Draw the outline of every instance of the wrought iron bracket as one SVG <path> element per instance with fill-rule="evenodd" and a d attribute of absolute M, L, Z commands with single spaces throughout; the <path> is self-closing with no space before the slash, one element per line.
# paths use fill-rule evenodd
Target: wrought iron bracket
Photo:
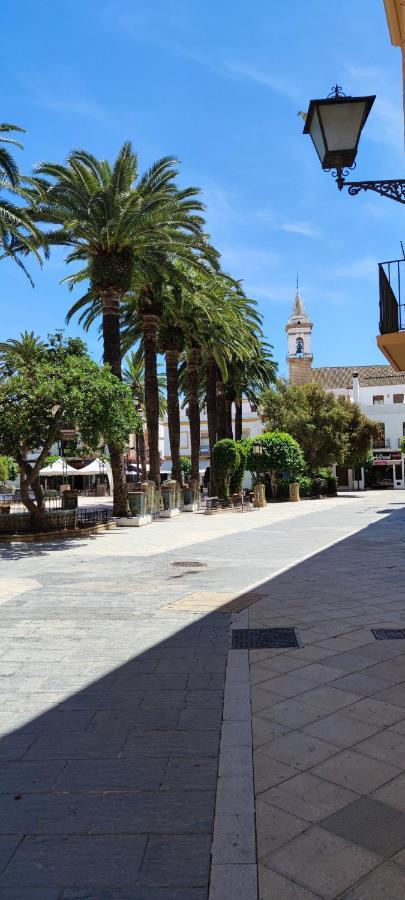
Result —
<path fill-rule="evenodd" d="M 347 188 L 350 195 L 354 196 L 361 192 L 370 190 L 401 203 L 405 203 L 405 180 L 390 180 L 350 182 L 345 180 L 345 176 L 349 173 L 349 169 L 337 168 L 331 171 L 339 189 Z M 355 164 L 349 168 L 354 169 Z"/>
<path fill-rule="evenodd" d="M 370 190 L 401 203 L 405 203 L 405 180 L 384 180 L 380 181 L 349 182 L 343 181 L 342 187 L 347 187 L 350 195 L 356 195 L 360 192 Z"/>

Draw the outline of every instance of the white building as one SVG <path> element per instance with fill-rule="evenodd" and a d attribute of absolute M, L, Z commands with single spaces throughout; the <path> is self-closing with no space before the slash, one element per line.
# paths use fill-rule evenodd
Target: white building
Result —
<path fill-rule="evenodd" d="M 363 413 L 370 419 L 380 424 L 380 438 L 374 441 L 373 452 L 374 459 L 372 469 L 366 472 L 354 473 L 350 470 L 338 470 L 340 487 L 388 486 L 398 488 L 405 488 L 404 467 L 404 456 L 401 452 L 401 442 L 405 434 L 405 372 L 397 372 L 389 365 L 329 367 L 312 368 L 312 324 L 304 308 L 298 290 L 292 312 L 286 327 L 288 346 L 287 359 L 291 384 L 317 383 L 337 396 L 344 396 L 350 401 L 358 403 Z M 359 485 L 356 479 L 359 474 Z"/>
<path fill-rule="evenodd" d="M 263 426 L 255 405 L 243 399 L 242 408 L 242 438 L 248 438 L 255 437 L 263 432 Z M 201 413 L 200 438 L 201 438 L 200 449 L 200 474 L 202 477 L 210 463 L 209 440 L 207 414 L 204 408 Z M 187 457 L 191 456 L 190 434 L 189 422 L 185 410 L 180 410 L 180 455 Z M 162 471 L 171 472 L 171 455 L 167 417 L 163 420 L 164 430 L 164 454 L 165 462 L 162 467 Z"/>

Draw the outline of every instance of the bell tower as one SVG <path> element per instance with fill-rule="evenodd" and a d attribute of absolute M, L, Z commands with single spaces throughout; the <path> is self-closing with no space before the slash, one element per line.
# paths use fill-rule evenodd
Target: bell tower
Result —
<path fill-rule="evenodd" d="M 285 328 L 287 335 L 287 343 L 288 347 L 287 360 L 289 367 L 289 378 L 291 384 L 299 385 L 307 383 L 311 380 L 311 370 L 313 358 L 312 349 L 312 332 L 313 324 L 310 320 L 304 308 L 299 291 L 297 277 L 297 289 L 294 303 L 291 315 Z"/>

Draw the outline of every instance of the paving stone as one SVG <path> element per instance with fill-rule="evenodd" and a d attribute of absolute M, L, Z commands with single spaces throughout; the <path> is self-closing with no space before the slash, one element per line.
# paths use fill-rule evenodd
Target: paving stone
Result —
<path fill-rule="evenodd" d="M 130 734 L 123 747 L 120 756 L 125 757 L 143 757 L 194 756 L 217 756 L 219 744 L 219 731 L 208 732 L 194 731 L 179 731 L 175 732 L 165 731 L 142 734 Z"/>
<path fill-rule="evenodd" d="M 266 681 L 261 682 L 260 687 L 262 691 L 269 691 L 273 694 L 283 697 L 294 697 L 311 688 L 314 682 L 294 672 L 277 676 L 273 676 Z"/>
<path fill-rule="evenodd" d="M 59 888 L 42 888 L 36 889 L 31 887 L 27 888 L 18 887 L 18 900 L 61 900 L 62 895 Z M 16 895 L 15 888 L 2 888 L 0 884 L 0 900 L 16 900 Z M 101 900 L 100 895 L 98 900 Z"/>
<path fill-rule="evenodd" d="M 405 768 L 405 735 L 397 734 L 390 730 L 385 730 L 378 733 L 357 745 L 356 749 L 360 752 L 364 754 L 391 764 L 401 768 Z"/>
<path fill-rule="evenodd" d="M 303 887 L 291 881 L 263 864 L 258 864 L 259 900 L 321 900 L 318 895 L 314 894 Z"/>
<path fill-rule="evenodd" d="M 59 761 L 50 761 L 42 762 L 18 760 L 19 761 L 8 762 L 0 764 L 0 793 L 37 793 L 51 790 L 57 781 L 58 777 L 64 768 L 65 762 Z"/>
<path fill-rule="evenodd" d="M 270 706 L 279 702 L 283 699 L 280 694 L 276 694 L 272 691 L 262 690 L 260 686 L 252 686 L 251 693 L 251 705 L 253 713 L 259 713 L 264 709 L 268 709 Z"/>
<path fill-rule="evenodd" d="M 269 718 L 291 729 L 301 728 L 325 715 L 325 711 L 314 706 L 312 707 L 298 699 L 290 698 L 282 701 L 273 705 L 267 710 L 260 711 L 260 717 Z"/>
<path fill-rule="evenodd" d="M 270 742 L 270 740 L 278 738 L 288 732 L 288 728 L 268 719 L 263 718 L 259 716 L 253 716 L 252 721 L 253 743 L 254 749 L 258 748 L 263 744 Z"/>
<path fill-rule="evenodd" d="M 171 835 L 151 836 L 148 843 L 138 882 L 142 885 L 170 887 L 171 886 L 204 887 L 208 881 L 210 860 L 211 840 L 210 835 L 186 835 Z"/>
<path fill-rule="evenodd" d="M 258 860 L 265 862 L 269 854 L 289 841 L 307 827 L 307 822 L 297 816 L 283 810 L 276 806 L 272 806 L 269 802 L 264 802 L 259 796 L 256 801 L 257 854 Z"/>
<path fill-rule="evenodd" d="M 325 781 L 308 772 L 299 774 L 264 792 L 259 796 L 262 800 L 313 823 L 317 822 L 351 803 L 358 798 L 358 794 L 334 784 Z"/>
<path fill-rule="evenodd" d="M 373 793 L 372 798 L 404 812 L 405 814 L 405 772 L 384 785 Z"/>
<path fill-rule="evenodd" d="M 159 764 L 165 766 L 165 773 L 162 779 L 162 790 L 182 790 L 186 791 L 195 790 L 215 790 L 217 781 L 217 770 L 218 766 L 216 758 L 208 757 L 179 757 L 170 759 L 167 766 L 165 760 L 159 760 Z M 245 766 L 244 771 L 240 773 L 233 772 L 227 767 L 227 774 L 243 774 L 247 771 Z"/>
<path fill-rule="evenodd" d="M 35 736 L 31 735 L 16 734 L 7 735 L 0 740 L 0 761 L 17 760 L 23 757 L 35 740 Z"/>
<path fill-rule="evenodd" d="M 353 750 L 346 750 L 314 767 L 313 774 L 361 794 L 367 794 L 399 775 L 399 769 L 380 761 Z"/>
<path fill-rule="evenodd" d="M 405 871 L 393 862 L 388 862 L 379 866 L 359 884 L 352 888 L 344 894 L 341 900 L 403 900 L 405 893 Z"/>
<path fill-rule="evenodd" d="M 401 683 L 394 685 L 385 690 L 382 690 L 375 694 L 373 699 L 388 703 L 392 705 L 404 708 L 405 706 L 405 681 Z"/>
<path fill-rule="evenodd" d="M 383 690 L 389 687 L 389 683 L 385 680 L 376 676 L 371 676 L 362 671 L 347 675 L 335 681 L 334 684 L 335 689 L 356 693 L 363 697 L 365 697 Z"/>
<path fill-rule="evenodd" d="M 235 900 L 236 896 L 240 900 L 257 900 L 257 870 L 255 864 L 248 865 L 238 864 L 232 865 L 213 865 L 211 869 L 211 876 L 209 900 Z"/>
<path fill-rule="evenodd" d="M 126 735 L 117 733 L 113 735 L 109 734 L 105 736 L 95 732 L 81 732 L 66 734 L 53 734 L 31 738 L 31 745 L 25 755 L 25 760 L 46 760 L 94 758 L 109 758 L 117 757 L 120 750 L 125 746 Z M 139 755 L 148 755 L 144 753 Z"/>
<path fill-rule="evenodd" d="M 140 730 L 146 731 L 157 730 L 163 730 L 167 728 L 175 728 L 179 720 L 179 711 L 171 708 L 151 709 L 137 708 L 133 710 L 102 710 L 92 714 L 92 722 L 86 730 L 90 732 L 107 733 L 125 732 Z"/>
<path fill-rule="evenodd" d="M 83 759 L 70 761 L 65 767 L 57 782 L 57 791 L 111 791 L 158 790 L 163 782 L 167 767 L 167 758 L 150 758 L 144 759 Z M 45 767 L 51 766 L 51 762 L 47 760 Z M 24 765 L 35 765 L 34 763 Z"/>
<path fill-rule="evenodd" d="M 0 870 L 5 869 L 10 859 L 15 852 L 22 840 L 22 834 L 9 834 L 5 833 L 0 836 Z"/>
<path fill-rule="evenodd" d="M 319 686 L 300 695 L 300 701 L 309 705 L 321 708 L 327 711 L 335 711 L 362 699 L 361 694 L 339 689 L 333 685 L 329 684 L 325 686 Z"/>
<path fill-rule="evenodd" d="M 405 719 L 404 711 L 401 707 L 392 705 L 378 700 L 373 697 L 369 697 L 344 709 L 344 715 L 349 716 L 364 722 L 368 722 L 381 728 L 388 726 Z"/>
<path fill-rule="evenodd" d="M 222 716 L 222 712 L 220 708 L 194 709 L 191 707 L 181 711 L 178 720 L 178 726 L 179 730 L 199 730 L 204 731 L 219 730 L 221 726 Z"/>
<path fill-rule="evenodd" d="M 302 671 L 302 675 L 305 680 L 313 682 L 315 684 L 320 684 L 322 685 L 330 682 L 340 677 L 344 674 L 343 670 L 338 668 L 335 664 L 335 657 L 333 660 L 333 666 L 329 661 L 324 663 L 319 663 L 315 662 L 306 666 Z"/>
<path fill-rule="evenodd" d="M 274 759 L 269 760 L 269 757 L 258 751 L 253 752 L 254 770 L 254 777 L 255 793 L 259 794 L 273 786 L 276 785 L 297 774 L 297 770 L 291 766 L 289 766 Z"/>
<path fill-rule="evenodd" d="M 322 828 L 332 832 L 347 840 L 375 853 L 384 858 L 391 856 L 405 847 L 405 813 L 367 797 L 362 797 L 322 821 Z"/>
<path fill-rule="evenodd" d="M 59 887 L 75 879 L 78 884 L 104 886 L 113 886 L 119 882 L 122 886 L 134 885 L 142 860 L 146 844 L 146 836 L 106 835 L 93 836 L 82 834 L 75 836 L 27 836 L 22 843 L 0 879 L 0 888 L 40 888 Z"/>
<path fill-rule="evenodd" d="M 345 716 L 344 710 L 342 713 L 335 713 L 318 720 L 305 726 L 303 730 L 307 733 L 333 743 L 339 747 L 346 748 L 358 743 L 378 731 L 378 727 Z"/>
<path fill-rule="evenodd" d="M 316 826 L 297 837 L 286 846 L 273 854 L 267 863 L 287 877 L 301 884 L 327 900 L 332 900 L 378 865 L 380 859 L 377 855 L 346 841 Z"/>
<path fill-rule="evenodd" d="M 325 759 L 338 752 L 338 747 L 330 743 L 308 735 L 303 732 L 295 731 L 281 737 L 260 748 L 261 753 L 274 758 L 296 769 L 303 770 L 310 768 Z"/>

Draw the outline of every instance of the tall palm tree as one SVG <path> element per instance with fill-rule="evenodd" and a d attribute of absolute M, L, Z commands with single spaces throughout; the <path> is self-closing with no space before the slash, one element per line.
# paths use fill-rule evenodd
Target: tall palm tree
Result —
<path fill-rule="evenodd" d="M 136 351 L 132 351 L 125 357 L 124 362 L 123 379 L 131 388 L 133 394 L 135 406 L 143 421 L 145 421 L 145 369 L 142 351 L 142 347 Z M 141 476 L 144 481 L 148 479 L 146 446 L 144 432 L 143 428 L 136 436 L 141 466 Z M 163 374 L 158 373 L 159 399 L 159 417 L 162 418 L 165 414 L 167 406 L 165 390 L 166 388 L 166 380 Z"/>
<path fill-rule="evenodd" d="M 138 176 L 137 158 L 129 143 L 124 143 L 113 166 L 83 150 L 72 151 L 64 166 L 45 161 L 36 167 L 37 219 L 58 226 L 47 235 L 48 244 L 59 244 L 72 247 L 66 261 L 83 263 L 85 267 L 63 280 L 72 288 L 87 280 L 91 285 L 70 311 L 69 316 L 82 307 L 92 309 L 92 316 L 101 311 L 104 352 L 104 362 L 109 363 L 114 374 L 121 378 L 120 308 L 123 299 L 135 280 L 139 287 L 140 309 L 144 325 L 145 383 L 147 421 L 150 453 L 150 477 L 159 480 L 158 417 L 158 383 L 156 371 L 156 339 L 160 297 L 149 286 L 157 282 L 163 266 L 170 267 L 170 256 L 189 244 L 193 234 L 200 238 L 203 221 L 196 212 L 201 206 L 194 198 L 196 188 L 180 191 L 176 188 L 177 160 L 169 156 L 157 161 L 142 177 Z M 127 515 L 128 506 L 123 455 L 111 443 L 110 452 L 114 483 L 114 510 L 116 515 Z"/>
<path fill-rule="evenodd" d="M 21 175 L 17 164 L 9 148 L 23 149 L 21 142 L 7 135 L 15 133 L 23 133 L 24 129 L 8 123 L 0 123 L 0 260 L 7 257 L 12 258 L 24 272 L 33 284 L 32 280 L 21 258 L 31 252 L 41 264 L 40 248 L 42 241 L 42 237 L 32 218 L 27 204 L 15 203 L 12 198 L 25 201 L 30 199 L 29 180 Z"/>

